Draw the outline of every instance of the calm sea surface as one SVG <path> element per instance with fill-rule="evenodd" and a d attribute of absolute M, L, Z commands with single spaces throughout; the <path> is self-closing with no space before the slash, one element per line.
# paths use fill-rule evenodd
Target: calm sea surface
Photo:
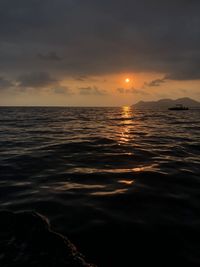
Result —
<path fill-rule="evenodd" d="M 200 111 L 137 111 L 130 107 L 117 108 L 37 108 L 0 108 L 0 201 L 1 209 L 22 210 L 35 210 L 45 215 L 49 218 L 54 229 L 68 236 L 89 259 L 100 266 L 106 267 L 123 266 L 134 266 L 134 262 L 142 261 L 144 256 L 159 258 L 152 246 L 165 257 L 166 248 L 173 254 L 175 262 L 182 258 L 184 262 L 200 265 L 200 244 L 195 238 L 200 231 Z M 167 258 L 162 260 L 167 263 Z M 158 248 L 163 245 L 163 249 Z"/>

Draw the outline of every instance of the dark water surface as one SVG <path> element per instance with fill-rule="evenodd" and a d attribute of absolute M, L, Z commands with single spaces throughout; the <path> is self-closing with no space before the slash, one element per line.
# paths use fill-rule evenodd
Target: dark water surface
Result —
<path fill-rule="evenodd" d="M 89 259 L 100 266 L 106 267 L 121 266 L 140 266 L 139 263 L 153 262 L 161 266 L 167 266 L 171 263 L 186 263 L 190 266 L 200 266 L 200 246 L 199 242 L 200 230 L 200 110 L 183 111 L 137 111 L 129 107 L 119 108 L 37 108 L 0 108 L 0 203 L 2 209 L 21 210 L 34 210 L 47 216 L 56 230 L 68 236 Z"/>

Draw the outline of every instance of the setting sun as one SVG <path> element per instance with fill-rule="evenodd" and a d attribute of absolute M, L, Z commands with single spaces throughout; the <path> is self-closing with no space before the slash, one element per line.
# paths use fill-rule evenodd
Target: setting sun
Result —
<path fill-rule="evenodd" d="M 130 81 L 129 77 L 128 79 L 127 77 L 125 80 L 126 83 L 129 83 Z"/>

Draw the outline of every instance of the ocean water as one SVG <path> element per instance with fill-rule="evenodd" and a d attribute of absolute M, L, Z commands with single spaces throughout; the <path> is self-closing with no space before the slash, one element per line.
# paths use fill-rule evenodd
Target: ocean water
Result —
<path fill-rule="evenodd" d="M 7 209 L 15 211 L 26 210 L 34 210 L 43 214 L 49 218 L 53 228 L 71 239 L 90 261 L 104 267 L 129 266 L 139 266 L 144 263 L 154 263 L 154 265 L 167 266 L 175 264 L 185 264 L 189 266 L 199 266 L 200 260 L 200 110 L 178 111 L 168 111 L 136 110 L 130 107 L 114 108 L 26 108 L 20 107 L 16 108 L 2 107 L 0 111 L 0 201 L 1 209 Z"/>

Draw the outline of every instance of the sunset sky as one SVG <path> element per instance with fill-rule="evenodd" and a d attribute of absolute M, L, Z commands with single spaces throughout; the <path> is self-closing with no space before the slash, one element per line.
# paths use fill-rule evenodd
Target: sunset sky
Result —
<path fill-rule="evenodd" d="M 27 0 L 0 0 L 0 105 L 78 106 L 109 106 L 130 105 L 140 100 L 156 100 L 162 98 L 190 97 L 200 101 L 200 1 L 196 0 L 139 0 Z"/>

